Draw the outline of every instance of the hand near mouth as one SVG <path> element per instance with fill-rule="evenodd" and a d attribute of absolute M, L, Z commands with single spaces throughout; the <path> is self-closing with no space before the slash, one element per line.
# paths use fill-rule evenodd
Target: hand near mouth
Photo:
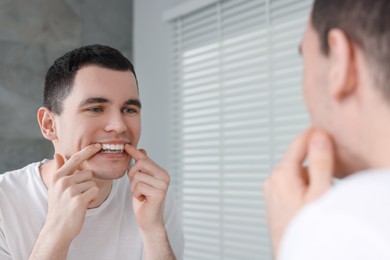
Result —
<path fill-rule="evenodd" d="M 283 159 L 264 183 L 264 192 L 266 203 L 266 210 L 268 223 L 274 255 L 277 256 L 282 238 L 287 226 L 300 209 L 319 198 L 331 187 L 334 169 L 334 150 L 331 138 L 327 133 L 317 130 L 309 129 L 299 136 L 290 146 Z M 307 159 L 308 165 L 306 166 L 303 162 Z"/>
<path fill-rule="evenodd" d="M 133 194 L 133 208 L 144 239 L 145 259 L 159 259 L 161 252 L 165 252 L 166 259 L 175 259 L 169 244 L 164 224 L 163 213 L 164 204 L 170 180 L 169 174 L 148 157 L 146 151 L 142 149 L 138 150 L 133 146 L 126 144 L 125 151 L 135 160 L 135 164 L 129 169 L 128 174 L 130 180 L 131 190 Z"/>
<path fill-rule="evenodd" d="M 125 151 L 135 160 L 135 164 L 129 169 L 128 174 L 131 185 L 131 190 L 136 201 L 133 201 L 134 205 L 134 209 L 138 219 L 141 229 L 145 230 L 153 228 L 157 226 L 162 227 L 163 223 L 162 212 L 163 206 L 170 179 L 168 173 L 149 158 L 146 154 L 145 150 L 142 149 L 138 150 L 133 146 L 125 145 Z"/>
<path fill-rule="evenodd" d="M 89 204 L 97 197 L 99 190 L 92 179 L 93 173 L 88 170 L 78 170 L 81 164 L 88 159 L 101 150 L 101 144 L 94 144 L 87 147 L 76 153 L 66 161 L 60 154 L 55 154 L 54 162 L 56 171 L 53 175 L 52 181 L 48 187 L 48 210 L 46 220 L 29 259 L 35 259 L 35 255 L 41 259 L 65 259 L 71 243 L 81 230 Z"/>

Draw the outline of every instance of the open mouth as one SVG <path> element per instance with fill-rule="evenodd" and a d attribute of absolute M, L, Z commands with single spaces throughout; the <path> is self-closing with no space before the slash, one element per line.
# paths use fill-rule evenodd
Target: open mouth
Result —
<path fill-rule="evenodd" d="M 101 153 L 116 154 L 123 153 L 124 151 L 124 144 L 102 144 L 102 148 Z"/>

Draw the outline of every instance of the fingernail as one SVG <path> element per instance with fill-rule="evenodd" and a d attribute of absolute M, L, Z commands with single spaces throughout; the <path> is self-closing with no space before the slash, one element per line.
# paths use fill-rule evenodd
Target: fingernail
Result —
<path fill-rule="evenodd" d="M 99 143 L 95 143 L 94 146 L 96 148 L 101 148 L 101 145 Z"/>

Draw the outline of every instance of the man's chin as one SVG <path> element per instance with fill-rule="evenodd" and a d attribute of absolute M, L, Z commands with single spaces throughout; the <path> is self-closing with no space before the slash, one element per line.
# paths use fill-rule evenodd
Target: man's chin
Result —
<path fill-rule="evenodd" d="M 126 173 L 126 170 L 118 172 L 106 172 L 99 170 L 101 171 L 95 171 L 94 174 L 94 178 L 102 180 L 110 180 L 119 179 L 123 177 Z"/>
<path fill-rule="evenodd" d="M 87 169 L 92 171 L 93 173 L 94 178 L 105 180 L 109 180 L 118 179 L 124 176 L 125 175 L 128 168 L 129 162 L 130 164 L 130 159 L 128 159 L 128 160 L 116 162 L 97 162 L 93 160 L 89 161 L 86 165 Z"/>

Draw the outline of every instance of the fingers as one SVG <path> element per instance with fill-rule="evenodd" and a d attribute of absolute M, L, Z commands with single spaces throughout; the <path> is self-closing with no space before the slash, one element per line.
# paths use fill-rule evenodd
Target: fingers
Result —
<path fill-rule="evenodd" d="M 131 145 L 127 144 L 126 143 L 125 148 L 124 146 L 126 152 L 136 161 L 148 158 L 146 154 L 146 151 L 143 149 L 138 150 L 137 148 Z"/>
<path fill-rule="evenodd" d="M 294 140 L 288 149 L 284 157 L 281 162 L 281 166 L 293 167 L 293 169 L 296 169 L 296 167 L 301 167 L 302 164 L 307 154 L 307 148 L 309 137 L 313 130 L 309 128 L 298 137 Z"/>
<path fill-rule="evenodd" d="M 72 181 L 77 184 L 78 183 L 80 183 L 94 179 L 93 178 L 93 172 L 89 170 L 85 170 L 83 171 L 78 171 L 76 175 L 75 173 L 72 177 Z"/>
<path fill-rule="evenodd" d="M 59 169 L 64 165 L 65 161 L 61 154 L 56 153 L 54 156 L 54 157 L 56 164 L 56 169 Z"/>
<path fill-rule="evenodd" d="M 143 154 L 147 156 L 147 154 L 146 150 L 141 148 L 141 149 L 138 150 L 143 153 L 145 153 Z"/>
<path fill-rule="evenodd" d="M 166 191 L 164 190 L 160 190 L 153 187 L 148 184 L 143 182 L 140 182 L 136 184 L 136 185 L 133 192 L 133 196 L 140 201 L 148 200 L 149 202 L 154 201 L 162 201 L 165 197 Z"/>
<path fill-rule="evenodd" d="M 76 184 L 74 184 L 68 187 L 65 190 L 61 191 L 65 194 L 67 194 L 71 197 L 79 196 L 80 195 L 90 189 L 94 187 L 98 188 L 96 182 L 92 181 L 93 180 L 89 180 Z M 64 177 L 67 178 L 69 177 Z"/>
<path fill-rule="evenodd" d="M 80 189 L 74 189 L 77 185 L 85 183 L 93 183 L 95 187 L 96 185 L 95 181 L 93 181 L 93 175 L 92 171 L 84 170 L 86 171 L 80 171 L 75 174 L 67 176 L 61 176 L 63 177 L 57 179 L 55 183 L 59 188 L 61 192 L 63 192 L 68 189 L 72 189 L 71 193 L 74 194 L 79 194 Z"/>
<path fill-rule="evenodd" d="M 128 172 L 130 179 L 132 179 L 135 173 L 142 172 L 161 180 L 167 180 L 169 179 L 169 175 L 165 171 L 165 170 L 160 167 L 150 160 L 140 160 L 135 163 L 135 164 L 131 166 Z"/>
<path fill-rule="evenodd" d="M 142 202 L 146 199 L 151 200 L 161 201 L 162 198 L 164 198 L 169 185 L 170 179 L 169 174 L 163 169 L 155 163 L 150 159 L 149 159 L 145 150 L 140 148 L 139 151 L 136 147 L 129 145 L 125 145 L 125 151 L 136 161 L 134 165 L 132 165 L 128 171 L 128 175 L 130 179 L 131 185 L 131 191 L 133 192 L 133 196 Z"/>
<path fill-rule="evenodd" d="M 125 146 L 125 150 L 129 155 L 135 159 L 135 164 L 131 166 L 128 172 L 130 179 L 132 179 L 134 174 L 138 172 L 142 172 L 150 175 L 157 178 L 165 181 L 169 180 L 169 176 L 167 172 L 151 160 L 147 155 L 146 150 L 142 149 L 137 150 L 134 146 L 126 145 Z"/>
<path fill-rule="evenodd" d="M 94 155 L 101 150 L 101 145 L 99 144 L 92 144 L 94 145 L 90 145 L 79 151 L 70 157 L 70 159 L 64 164 L 62 166 L 58 171 L 58 174 L 63 175 L 69 175 L 73 174 L 74 171 L 77 170 L 82 163 Z M 58 162 L 57 160 L 57 165 L 59 165 Z"/>
<path fill-rule="evenodd" d="M 308 171 L 310 183 L 309 188 L 309 192 L 315 193 L 314 196 L 319 193 L 323 194 L 322 193 L 323 191 L 328 189 L 331 185 L 333 177 L 334 165 L 334 155 L 333 146 L 330 137 L 326 133 L 316 130 L 310 137 L 308 159 L 309 160 Z"/>
<path fill-rule="evenodd" d="M 139 183 L 143 183 L 147 184 L 152 187 L 156 189 L 158 189 L 164 191 L 168 188 L 168 184 L 162 180 L 152 177 L 151 175 L 140 172 L 137 172 L 132 179 L 131 184 L 131 190 L 133 193 Z"/>
<path fill-rule="evenodd" d="M 146 199 L 145 195 L 143 195 L 140 193 L 136 196 L 135 197 L 141 202 L 142 202 Z M 131 190 L 133 193 L 134 195 L 134 192 L 136 185 L 135 186 L 134 181 L 131 181 Z M 141 148 L 141 149 L 138 150 L 143 153 L 146 157 L 147 155 L 147 154 L 146 150 Z M 132 176 L 135 174 L 131 173 L 133 174 L 129 174 L 130 179 L 132 179 Z"/>
<path fill-rule="evenodd" d="M 157 166 L 157 168 L 153 167 L 149 167 L 151 162 L 145 164 L 145 166 L 140 166 L 140 160 L 136 164 L 131 167 L 128 173 L 131 185 L 131 190 L 133 194 L 139 201 L 143 201 L 144 199 L 154 195 L 150 190 L 151 188 L 152 190 L 162 192 L 160 195 L 164 197 L 169 186 L 170 178 L 167 172 Z M 144 172 L 141 168 L 145 169 L 147 168 L 152 170 L 152 172 Z M 143 187 L 146 185 L 148 188 Z M 142 193 L 147 192 L 149 193 Z M 142 189 L 139 188 L 142 187 Z"/>
<path fill-rule="evenodd" d="M 89 188 L 81 194 L 82 199 L 87 203 L 87 205 L 93 201 L 97 197 L 99 190 L 97 186 L 96 185 Z"/>
<path fill-rule="evenodd" d="M 78 192 L 83 193 L 90 189 L 94 187 L 98 187 L 97 186 L 95 182 L 91 180 L 92 181 L 86 181 L 78 184 L 74 186 L 75 188 Z"/>

